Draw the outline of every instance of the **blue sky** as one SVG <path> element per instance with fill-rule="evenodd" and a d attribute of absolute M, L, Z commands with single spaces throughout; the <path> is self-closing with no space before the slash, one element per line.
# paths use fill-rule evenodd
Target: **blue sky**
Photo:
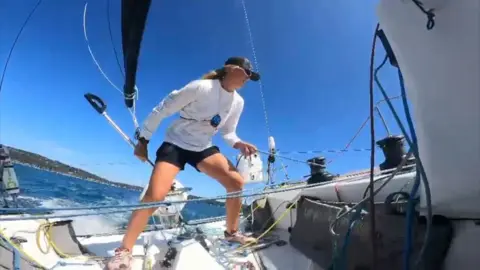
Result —
<path fill-rule="evenodd" d="M 372 34 L 377 22 L 375 14 L 376 1 L 330 1 L 308 0 L 301 1 L 245 0 L 262 77 L 270 128 L 280 151 L 296 151 L 340 149 L 351 139 L 368 115 L 369 62 Z M 134 127 L 121 95 L 100 74 L 90 56 L 83 35 L 82 21 L 84 1 L 72 0 L 68 1 L 44 1 L 22 34 L 11 59 L 0 97 L 0 142 L 38 153 L 83 168 L 112 180 L 134 184 L 146 184 L 151 168 L 135 159 L 130 148 L 102 117 L 93 111 L 83 97 L 84 92 L 92 92 L 103 98 L 108 105 L 108 113 L 129 134 L 133 134 Z M 137 78 L 137 84 L 140 90 L 137 113 L 140 123 L 165 95 L 212 69 L 220 66 L 227 57 L 234 55 L 245 55 L 253 60 L 241 0 L 177 1 L 157 1 L 152 3 L 142 46 Z M 89 1 L 87 19 L 88 36 L 94 53 L 106 73 L 115 84 L 122 86 L 122 76 L 118 69 L 108 33 L 106 1 Z M 238 129 L 239 136 L 263 149 L 267 149 L 267 138 L 259 85 L 250 81 L 240 92 L 246 103 Z M 2 1 L 0 10 L 2 41 L 0 45 L 0 60 L 3 68 L 9 49 L 20 27 L 36 0 Z M 219 194 L 223 192 L 219 184 L 189 168 L 177 177 L 183 183 L 194 188 L 194 194 L 205 195 Z M 369 152 L 347 152 L 331 163 L 328 168 L 333 174 L 366 168 L 369 164 Z M 117 50 L 121 51 L 120 18 L 120 1 L 112 1 L 110 10 L 113 36 Z M 395 70 L 388 65 L 381 73 L 381 79 L 390 96 L 399 95 L 399 89 Z M 309 173 L 308 165 L 277 159 L 286 165 L 290 178 L 297 178 Z M 168 125 L 175 117 L 161 123 L 150 145 L 150 155 L 152 159 Z M 351 147 L 369 148 L 369 126 L 367 125 Z M 227 147 L 219 136 L 213 140 L 229 158 L 237 152 Z M 399 133 L 399 129 L 384 105 L 382 109 L 392 132 Z M 292 158 L 306 160 L 314 155 L 284 154 Z M 378 120 L 377 137 L 383 137 L 387 134 Z M 383 47 L 379 44 L 377 52 L 377 64 L 384 56 Z M 383 162 L 383 155 L 378 151 L 377 163 Z M 403 116 L 399 100 L 393 102 Z M 283 179 L 283 174 L 278 172 L 277 181 Z M 380 93 L 376 91 L 376 100 L 382 99 Z M 324 154 L 328 158 L 334 158 L 336 154 Z"/>

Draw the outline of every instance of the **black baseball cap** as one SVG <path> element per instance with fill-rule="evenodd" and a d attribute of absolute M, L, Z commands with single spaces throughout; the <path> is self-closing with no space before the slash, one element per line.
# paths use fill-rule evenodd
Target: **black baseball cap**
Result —
<path fill-rule="evenodd" d="M 225 65 L 233 65 L 238 66 L 244 69 L 249 76 L 251 81 L 258 81 L 260 78 L 260 74 L 254 72 L 251 63 L 247 58 L 243 57 L 231 57 L 226 60 Z"/>

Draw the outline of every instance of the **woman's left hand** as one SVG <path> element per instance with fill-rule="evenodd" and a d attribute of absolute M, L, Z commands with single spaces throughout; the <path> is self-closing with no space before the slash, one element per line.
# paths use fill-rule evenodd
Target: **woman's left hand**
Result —
<path fill-rule="evenodd" d="M 257 152 L 257 147 L 252 144 L 244 142 L 238 142 L 232 147 L 239 150 L 240 150 L 243 155 L 245 156 L 249 156 Z"/>

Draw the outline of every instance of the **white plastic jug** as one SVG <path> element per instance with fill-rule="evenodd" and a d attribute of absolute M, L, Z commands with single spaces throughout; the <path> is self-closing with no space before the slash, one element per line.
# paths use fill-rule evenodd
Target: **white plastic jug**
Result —
<path fill-rule="evenodd" d="M 252 156 L 246 157 L 242 155 L 237 156 L 237 169 L 243 178 L 246 184 L 251 183 L 255 183 L 264 182 L 265 180 L 263 169 L 263 162 L 258 154 L 253 154 Z"/>

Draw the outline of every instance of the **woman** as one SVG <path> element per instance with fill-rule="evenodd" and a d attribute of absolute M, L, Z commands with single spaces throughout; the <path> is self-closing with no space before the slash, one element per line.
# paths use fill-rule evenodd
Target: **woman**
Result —
<path fill-rule="evenodd" d="M 147 146 L 152 135 L 162 120 L 180 110 L 180 117 L 167 130 L 163 144 L 157 149 L 155 165 L 151 175 L 149 187 L 142 201 L 147 202 L 162 201 L 169 191 L 177 174 L 182 170 L 187 163 L 195 168 L 220 182 L 228 192 L 234 192 L 241 191 L 243 187 L 243 179 L 232 164 L 225 156 L 221 154 L 218 147 L 212 145 L 212 137 L 219 130 L 227 144 L 240 151 L 247 156 L 258 151 L 255 146 L 241 140 L 236 134 L 236 127 L 244 106 L 244 99 L 235 91 L 241 88 L 247 80 L 258 81 L 261 76 L 253 71 L 249 60 L 241 57 L 230 57 L 223 67 L 204 75 L 202 79 L 193 81 L 181 89 L 171 92 L 150 114 L 137 134 L 139 139 L 134 151 L 135 155 L 143 161 L 147 159 Z M 145 227 L 155 208 L 138 210 L 133 212 L 121 247 L 115 250 L 115 255 L 108 264 L 108 269 L 130 269 L 132 258 L 131 251 L 139 235 Z M 239 215 L 241 208 L 241 198 L 231 198 L 226 200 L 226 231 L 224 232 L 226 240 L 243 244 L 254 241 L 255 238 L 245 236 L 238 231 Z"/>

